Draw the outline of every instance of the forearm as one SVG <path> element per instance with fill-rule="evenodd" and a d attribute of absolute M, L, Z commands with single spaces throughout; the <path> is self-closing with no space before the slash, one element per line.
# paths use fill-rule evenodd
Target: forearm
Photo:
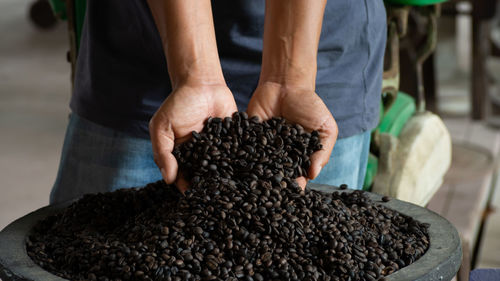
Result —
<path fill-rule="evenodd" d="M 266 6 L 263 53 L 260 83 L 265 83 L 270 82 L 292 87 L 296 87 L 310 90 L 314 90 L 317 68 L 317 54 L 322 22 L 326 0 L 266 0 Z"/>
<path fill-rule="evenodd" d="M 170 78 L 174 89 L 180 85 L 219 84 L 225 84 L 217 50 L 211 5 L 210 0 L 148 0 L 149 5 L 162 41 L 167 63 Z"/>

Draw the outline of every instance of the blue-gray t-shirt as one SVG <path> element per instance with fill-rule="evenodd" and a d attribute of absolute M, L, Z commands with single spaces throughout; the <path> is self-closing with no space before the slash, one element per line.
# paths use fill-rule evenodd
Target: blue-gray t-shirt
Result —
<path fill-rule="evenodd" d="M 73 112 L 93 122 L 138 136 L 149 138 L 148 123 L 152 116 L 171 91 L 171 87 L 161 41 L 146 0 L 88 0 L 85 20 L 79 53 L 73 94 L 70 106 Z M 326 6 L 318 51 L 316 91 L 330 110 L 339 125 L 339 138 L 348 137 L 374 128 L 378 121 L 383 65 L 383 58 L 386 40 L 386 16 L 383 0 L 329 0 Z M 213 0 L 212 4 L 218 50 L 225 79 L 236 100 L 239 110 L 245 110 L 258 81 L 261 63 L 265 0 Z"/>

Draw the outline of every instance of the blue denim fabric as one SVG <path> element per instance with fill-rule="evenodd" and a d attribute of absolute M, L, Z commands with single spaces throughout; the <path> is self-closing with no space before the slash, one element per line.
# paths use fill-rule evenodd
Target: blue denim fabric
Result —
<path fill-rule="evenodd" d="M 50 196 L 50 204 L 57 203 L 77 198 L 87 193 L 105 192 L 128 187 L 139 187 L 161 179 L 161 174 L 154 162 L 151 142 L 147 139 L 135 137 L 91 122 L 82 118 L 75 114 L 71 114 L 64 142 L 58 174 Z"/>
<path fill-rule="evenodd" d="M 116 130 L 101 126 L 80 117 L 76 114 L 71 114 L 63 148 L 58 174 L 50 196 L 51 204 L 62 202 L 80 197 L 82 194 L 112 191 L 120 188 L 139 187 L 161 179 L 161 174 L 154 162 L 151 143 L 148 139 L 134 137 Z M 352 188 L 362 186 L 366 165 L 370 136 L 369 132 L 338 140 L 332 154 L 331 159 L 314 182 L 335 185 L 346 183 Z"/>
<path fill-rule="evenodd" d="M 338 139 L 335 145 L 327 165 L 322 170 L 318 177 L 310 182 L 321 184 L 325 184 L 337 186 L 341 184 L 347 184 L 352 189 L 362 189 L 366 172 L 370 144 L 371 132 L 368 131 L 363 133 L 346 138 Z"/>

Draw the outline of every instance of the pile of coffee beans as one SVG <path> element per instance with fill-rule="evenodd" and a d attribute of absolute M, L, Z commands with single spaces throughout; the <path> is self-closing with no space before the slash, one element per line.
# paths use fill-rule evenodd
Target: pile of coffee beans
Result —
<path fill-rule="evenodd" d="M 305 132 L 301 127 L 277 118 L 262 122 L 243 113 L 237 113 L 231 118 L 210 118 L 201 133 L 194 133 L 191 140 L 176 148 L 175 153 L 184 174 L 191 183 L 191 189 L 182 194 L 172 185 L 167 185 L 162 181 L 150 184 L 144 188 L 120 190 L 111 193 L 87 195 L 61 212 L 42 221 L 33 230 L 27 241 L 28 254 L 38 265 L 59 276 L 72 280 L 368 280 L 383 280 L 385 276 L 412 263 L 424 254 L 429 245 L 427 230 L 428 226 L 373 202 L 361 191 L 326 194 L 307 189 L 302 191 L 294 181 L 296 177 L 307 175 L 311 154 L 321 148 L 318 134 Z"/>
<path fill-rule="evenodd" d="M 204 181 L 211 180 L 226 182 L 230 180 L 243 184 L 259 180 L 269 180 L 279 185 L 283 178 L 293 179 L 302 176 L 307 176 L 307 171 L 311 163 L 308 157 L 314 152 L 321 149 L 318 132 L 307 133 L 300 125 L 291 125 L 281 118 L 274 118 L 261 123 L 257 117 L 249 118 L 244 112 L 225 118 L 209 118 L 205 127 L 201 133 L 193 132 L 192 140 L 177 148 L 174 153 L 181 166 L 181 170 L 185 171 L 194 184 L 205 186 Z"/>

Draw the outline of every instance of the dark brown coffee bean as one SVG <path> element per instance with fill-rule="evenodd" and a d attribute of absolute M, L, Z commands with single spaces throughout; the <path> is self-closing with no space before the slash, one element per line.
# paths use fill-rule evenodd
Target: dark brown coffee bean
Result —
<path fill-rule="evenodd" d="M 259 215 L 264 216 L 268 215 L 267 214 L 267 211 L 265 207 L 259 207 L 258 210 Z"/>
<path fill-rule="evenodd" d="M 200 227 L 196 227 L 193 229 L 196 234 L 201 235 L 203 233 L 203 229 Z"/>

